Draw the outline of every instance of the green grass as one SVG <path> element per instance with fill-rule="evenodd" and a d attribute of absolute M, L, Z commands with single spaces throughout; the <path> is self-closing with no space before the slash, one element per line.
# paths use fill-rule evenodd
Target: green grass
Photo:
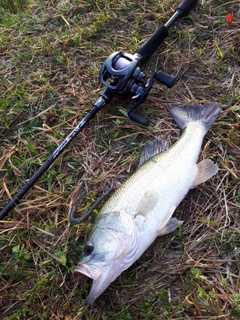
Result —
<path fill-rule="evenodd" d="M 239 257 L 240 168 L 239 85 L 239 13 L 236 9 L 236 2 L 201 1 L 191 14 L 179 20 L 169 31 L 169 35 L 144 69 L 150 77 L 154 71 L 162 71 L 178 77 L 174 87 L 168 90 L 162 84 L 154 83 L 152 90 L 139 111 L 150 119 L 150 126 L 146 128 L 132 122 L 125 116 L 130 102 L 118 96 L 92 120 L 60 157 L 23 198 L 20 203 L 0 224 L 0 302 L 1 316 L 4 320 L 17 319 L 123 319 L 167 319 L 236 319 L 240 318 Z M 28 1 L 0 1 L 0 45 L 1 49 L 0 62 L 0 147 L 1 171 L 0 208 L 4 207 L 56 148 L 92 107 L 102 89 L 99 85 L 98 74 L 104 60 L 114 51 L 122 51 L 132 53 L 149 38 L 158 26 L 164 24 L 172 15 L 179 2 L 151 0 L 147 2 L 111 1 Z M 90 279 L 73 274 L 87 236 L 91 229 L 94 217 L 80 225 L 70 227 L 68 221 L 69 208 L 74 201 L 78 201 L 77 215 L 84 214 L 96 199 L 112 186 L 116 188 L 136 169 L 141 150 L 147 141 L 157 138 L 165 138 L 171 146 L 179 137 L 179 131 L 167 111 L 171 105 L 179 103 L 202 103 L 208 101 L 218 101 L 222 103 L 222 113 L 204 140 L 201 158 L 212 158 L 220 167 L 218 174 L 202 186 L 190 191 L 174 214 L 184 223 L 180 229 L 155 241 L 153 245 L 100 296 L 92 306 L 85 306 L 84 302 L 91 285 Z M 234 22 L 229 26 L 224 19 L 228 12 L 233 12 Z"/>
<path fill-rule="evenodd" d="M 0 3 L 0 7 L 12 13 L 16 13 L 23 10 L 25 5 L 27 5 L 27 1 L 25 0 L 1 0 Z"/>

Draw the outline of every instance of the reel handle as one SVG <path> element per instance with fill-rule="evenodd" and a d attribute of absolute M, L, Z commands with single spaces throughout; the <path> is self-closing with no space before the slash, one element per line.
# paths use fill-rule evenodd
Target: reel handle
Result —
<path fill-rule="evenodd" d="M 128 112 L 128 117 L 132 120 L 142 125 L 147 126 L 149 123 L 149 119 L 148 119 L 141 115 L 133 111 L 129 111 L 131 112 Z"/>

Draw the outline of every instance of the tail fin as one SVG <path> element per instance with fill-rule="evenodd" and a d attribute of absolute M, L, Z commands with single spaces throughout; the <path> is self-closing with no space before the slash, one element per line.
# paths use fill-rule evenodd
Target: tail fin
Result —
<path fill-rule="evenodd" d="M 183 129 L 189 124 L 187 123 L 198 121 L 202 122 L 206 130 L 206 132 L 209 130 L 221 111 L 220 107 L 220 103 L 205 103 L 207 104 L 197 106 L 189 105 L 180 105 L 174 106 L 170 108 L 170 113 L 172 114 L 173 118 L 177 124 L 181 129 Z"/>

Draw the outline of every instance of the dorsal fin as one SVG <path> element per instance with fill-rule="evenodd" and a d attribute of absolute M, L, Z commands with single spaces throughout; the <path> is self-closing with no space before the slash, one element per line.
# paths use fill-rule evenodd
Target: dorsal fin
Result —
<path fill-rule="evenodd" d="M 163 152 L 168 149 L 168 144 L 166 140 L 159 140 L 155 139 L 154 141 L 148 143 L 144 148 L 141 155 L 138 168 L 139 167 L 143 165 L 143 164 L 151 158 L 160 153 Z"/>

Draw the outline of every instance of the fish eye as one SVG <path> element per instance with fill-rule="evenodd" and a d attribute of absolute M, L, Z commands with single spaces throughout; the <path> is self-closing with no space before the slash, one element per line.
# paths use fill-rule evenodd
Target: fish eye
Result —
<path fill-rule="evenodd" d="M 85 247 L 84 245 L 84 250 L 83 250 L 86 255 L 89 255 L 93 252 L 94 248 L 93 244 L 91 243 L 86 243 Z"/>

